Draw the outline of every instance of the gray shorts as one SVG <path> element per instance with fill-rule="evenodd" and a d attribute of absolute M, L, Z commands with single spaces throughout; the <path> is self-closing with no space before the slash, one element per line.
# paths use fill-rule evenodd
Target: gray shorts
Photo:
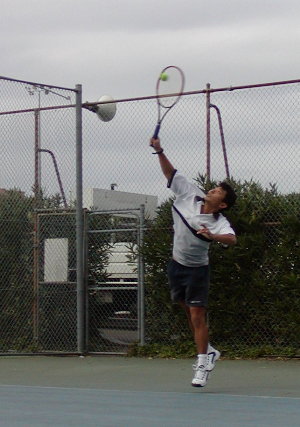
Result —
<path fill-rule="evenodd" d="M 171 298 L 173 302 L 183 302 L 188 306 L 203 307 L 207 307 L 208 301 L 209 279 L 210 275 L 208 265 L 197 267 L 187 267 L 178 263 L 173 259 L 169 262 L 167 270 L 169 283 L 171 294 Z"/>

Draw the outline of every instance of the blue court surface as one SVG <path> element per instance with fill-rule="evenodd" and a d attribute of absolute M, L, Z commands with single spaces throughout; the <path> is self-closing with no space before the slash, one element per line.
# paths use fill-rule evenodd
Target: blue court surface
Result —
<path fill-rule="evenodd" d="M 0 362 L 0 426 L 12 427 L 17 426 L 95 426 L 126 427 L 149 426 L 170 427 L 199 426 L 203 427 L 236 426 L 278 426 L 295 427 L 300 425 L 300 361 L 264 360 L 245 361 L 222 360 L 218 362 L 205 389 L 190 387 L 190 382 L 192 375 L 191 360 L 140 359 L 119 357 L 87 357 L 83 359 L 76 357 L 1 357 Z"/>

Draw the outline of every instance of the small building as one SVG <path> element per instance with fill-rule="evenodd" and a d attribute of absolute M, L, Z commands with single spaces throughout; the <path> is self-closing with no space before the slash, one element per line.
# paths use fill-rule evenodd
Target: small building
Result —
<path fill-rule="evenodd" d="M 156 215 L 156 211 L 159 197 L 151 195 L 118 191 L 113 189 L 109 190 L 96 188 L 90 188 L 83 191 L 83 207 L 92 210 L 106 210 L 139 209 L 142 204 L 145 206 L 145 214 L 146 218 L 153 219 Z"/>

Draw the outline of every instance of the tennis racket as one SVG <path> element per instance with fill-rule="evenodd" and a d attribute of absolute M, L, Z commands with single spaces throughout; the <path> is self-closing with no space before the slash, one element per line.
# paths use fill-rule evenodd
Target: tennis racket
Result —
<path fill-rule="evenodd" d="M 169 111 L 177 104 L 180 99 L 184 89 L 184 83 L 185 81 L 184 74 L 180 68 L 176 66 L 168 66 L 162 70 L 156 84 L 156 95 L 158 111 L 158 116 L 157 123 L 153 137 L 153 138 L 157 140 L 161 125 L 163 120 Z"/>

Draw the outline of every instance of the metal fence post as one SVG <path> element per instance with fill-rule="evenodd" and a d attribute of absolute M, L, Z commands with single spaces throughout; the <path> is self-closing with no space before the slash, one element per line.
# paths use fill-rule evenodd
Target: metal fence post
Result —
<path fill-rule="evenodd" d="M 144 263 L 143 256 L 140 250 L 142 248 L 144 240 L 144 227 L 145 209 L 145 205 L 142 204 L 140 207 L 140 213 L 139 236 L 139 260 L 138 267 L 139 271 L 138 278 L 139 282 L 138 283 L 138 308 L 139 318 L 138 316 L 139 322 L 139 343 L 141 346 L 145 345 L 145 301 L 144 278 Z"/>
<path fill-rule="evenodd" d="M 226 149 L 225 139 L 224 134 L 222 122 L 221 113 L 219 108 L 214 104 L 210 104 L 210 108 L 214 108 L 217 113 L 221 141 L 223 153 L 225 169 L 226 173 L 226 177 L 229 179 L 230 177 L 228 161 Z"/>
<path fill-rule="evenodd" d="M 34 294 L 33 303 L 33 330 L 34 342 L 36 346 L 38 342 L 38 299 L 39 277 L 39 244 L 38 221 L 38 213 L 36 212 L 34 213 L 33 254 L 33 296 Z M 38 209 L 40 206 L 40 198 L 41 194 L 39 174 L 40 167 L 39 158 L 39 153 L 38 153 L 40 137 L 39 134 L 39 119 L 40 111 L 36 109 L 34 112 L 35 136 L 34 141 L 34 209 Z"/>
<path fill-rule="evenodd" d="M 79 83 L 76 87 L 76 254 L 77 260 L 76 264 L 77 268 L 77 348 L 79 353 L 85 353 L 85 299 L 84 276 L 84 259 L 83 236 L 83 229 L 84 225 L 83 220 L 83 216 L 82 173 L 82 87 Z"/>
<path fill-rule="evenodd" d="M 210 85 L 211 84 L 207 83 L 206 88 L 206 164 L 207 162 L 206 169 L 207 179 L 210 180 L 210 171 L 211 167 L 210 154 Z"/>

